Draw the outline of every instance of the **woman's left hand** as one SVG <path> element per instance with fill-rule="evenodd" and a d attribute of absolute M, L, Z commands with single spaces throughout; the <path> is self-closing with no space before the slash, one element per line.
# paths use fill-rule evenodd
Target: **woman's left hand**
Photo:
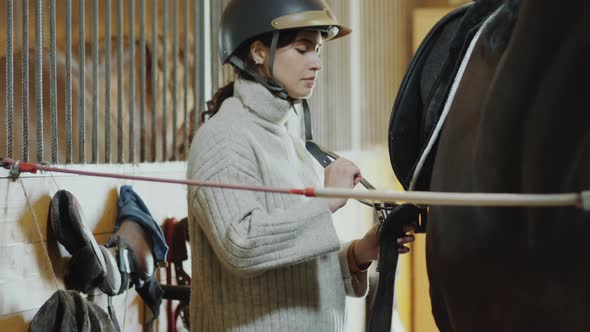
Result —
<path fill-rule="evenodd" d="M 369 263 L 374 260 L 377 260 L 379 255 L 379 225 L 374 225 L 363 237 L 356 242 L 353 253 L 355 259 L 358 265 L 364 265 Z M 414 235 L 408 234 L 403 237 L 396 239 L 398 246 L 398 253 L 403 254 L 407 253 L 411 250 L 405 245 L 414 241 L 415 239 Z M 404 234 L 411 232 L 415 229 L 416 225 L 408 225 L 403 228 Z"/>
<path fill-rule="evenodd" d="M 398 246 L 398 253 L 401 254 L 409 253 L 410 252 L 410 248 L 405 245 L 415 241 L 415 236 L 412 234 L 407 234 L 414 231 L 417 225 L 413 224 L 409 224 L 411 225 L 407 225 L 402 228 L 405 236 L 396 239 Z"/>

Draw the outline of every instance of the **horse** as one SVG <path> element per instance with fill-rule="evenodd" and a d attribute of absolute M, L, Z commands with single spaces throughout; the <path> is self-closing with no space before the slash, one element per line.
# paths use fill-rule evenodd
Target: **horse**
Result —
<path fill-rule="evenodd" d="M 586 169 L 590 164 L 590 113 L 587 109 L 590 84 L 584 82 L 590 75 L 590 3 L 583 1 L 508 0 L 494 22 L 484 29 L 473 51 L 441 132 L 432 169 L 430 190 L 446 192 L 531 193 L 556 193 L 582 191 L 590 189 L 590 173 Z M 590 214 L 574 207 L 543 208 L 455 207 L 431 206 L 426 234 L 427 264 L 433 317 L 442 332 L 487 331 L 587 331 L 590 321 L 585 317 L 590 307 L 590 244 L 586 239 L 590 230 Z"/>

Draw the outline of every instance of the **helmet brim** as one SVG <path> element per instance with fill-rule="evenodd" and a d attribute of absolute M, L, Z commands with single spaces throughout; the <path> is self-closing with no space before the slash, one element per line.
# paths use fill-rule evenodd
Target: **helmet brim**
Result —
<path fill-rule="evenodd" d="M 298 29 L 311 29 L 320 31 L 325 34 L 325 40 L 330 40 L 339 38 L 347 35 L 351 33 L 351 29 L 342 25 L 338 24 L 335 18 L 329 10 L 319 10 L 317 11 L 305 11 L 297 13 L 276 18 L 271 23 L 272 27 L 277 30 Z"/>

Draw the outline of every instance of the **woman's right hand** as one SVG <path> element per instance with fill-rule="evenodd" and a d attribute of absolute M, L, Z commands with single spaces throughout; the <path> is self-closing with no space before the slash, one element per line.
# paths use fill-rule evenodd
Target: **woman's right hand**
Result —
<path fill-rule="evenodd" d="M 324 169 L 324 187 L 341 188 L 347 188 L 351 189 L 362 180 L 360 169 L 351 161 L 340 157 L 327 167 Z M 334 212 L 346 204 L 347 200 L 346 198 L 335 198 L 329 200 L 328 205 L 331 212 Z"/>

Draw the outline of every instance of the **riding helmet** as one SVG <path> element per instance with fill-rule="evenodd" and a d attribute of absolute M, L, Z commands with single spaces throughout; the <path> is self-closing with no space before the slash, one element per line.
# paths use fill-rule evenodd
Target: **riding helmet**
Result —
<path fill-rule="evenodd" d="M 228 62 L 232 54 L 245 42 L 257 36 L 267 33 L 290 29 L 298 29 L 309 28 L 322 31 L 325 35 L 324 40 L 339 38 L 350 33 L 351 29 L 339 24 L 325 0 L 231 0 L 227 5 L 223 13 L 219 35 L 219 44 L 222 63 Z"/>

